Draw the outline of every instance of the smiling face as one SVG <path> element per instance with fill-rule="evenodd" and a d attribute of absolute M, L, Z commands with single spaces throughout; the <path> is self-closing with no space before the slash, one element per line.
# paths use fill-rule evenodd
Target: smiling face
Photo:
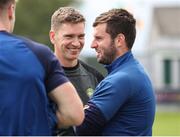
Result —
<path fill-rule="evenodd" d="M 97 60 L 99 63 L 106 64 L 106 65 L 111 64 L 116 57 L 117 53 L 117 49 L 114 41 L 106 31 L 106 24 L 104 23 L 105 24 L 100 24 L 95 27 L 94 28 L 94 38 L 92 43 L 91 48 L 94 48 L 96 50 L 97 54 Z"/>
<path fill-rule="evenodd" d="M 50 37 L 51 41 L 54 46 L 55 54 L 60 60 L 60 61 L 64 67 L 65 65 L 66 67 L 65 63 L 66 65 L 69 61 L 69 65 L 70 63 L 73 67 L 74 66 L 77 64 L 77 60 L 84 45 L 84 35 L 85 37 L 84 30 L 85 26 L 83 22 L 79 23 L 64 23 L 60 26 L 56 32 L 52 31 L 50 33 Z"/>

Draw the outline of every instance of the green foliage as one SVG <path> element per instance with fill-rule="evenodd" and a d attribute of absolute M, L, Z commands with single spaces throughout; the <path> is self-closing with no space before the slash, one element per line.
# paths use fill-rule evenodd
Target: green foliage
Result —
<path fill-rule="evenodd" d="M 105 76 L 107 75 L 107 71 L 102 64 L 101 64 L 97 62 L 97 58 L 95 57 L 87 57 L 89 56 L 85 57 L 85 55 L 83 60 L 87 63 L 92 65 L 90 66 L 94 66 L 99 72 L 101 72 L 102 75 Z"/>
<path fill-rule="evenodd" d="M 154 121 L 153 132 L 153 136 L 180 136 L 180 112 L 158 112 L 157 114 L 156 112 L 155 123 Z"/>
<path fill-rule="evenodd" d="M 51 45 L 50 43 L 49 36 L 50 24 L 51 16 L 55 10 L 62 6 L 66 6 L 72 3 L 72 0 L 19 0 L 17 4 L 16 11 L 16 22 L 14 32 L 16 34 L 25 36 L 33 40 L 44 43 L 44 44 Z"/>

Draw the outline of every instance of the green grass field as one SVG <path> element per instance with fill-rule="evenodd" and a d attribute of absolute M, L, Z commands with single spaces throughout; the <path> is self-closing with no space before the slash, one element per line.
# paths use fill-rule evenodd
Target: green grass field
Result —
<path fill-rule="evenodd" d="M 180 136 L 180 112 L 157 112 L 156 114 L 155 121 L 153 127 L 153 136 Z"/>

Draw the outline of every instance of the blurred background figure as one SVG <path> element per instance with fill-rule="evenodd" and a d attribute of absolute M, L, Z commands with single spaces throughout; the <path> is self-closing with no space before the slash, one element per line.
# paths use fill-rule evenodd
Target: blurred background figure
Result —
<path fill-rule="evenodd" d="M 57 59 L 48 47 L 44 45 L 22 37 L 16 36 L 12 34 L 14 28 L 16 3 L 15 0 L 0 0 L 0 69 L 0 136 L 24 136 L 53 135 L 54 128 L 57 126 L 60 127 L 68 126 L 77 125 L 81 124 L 84 118 L 83 105 L 74 87 L 71 82 L 67 79 L 59 62 Z M 56 112 L 50 107 L 50 103 L 49 98 L 58 106 Z"/>

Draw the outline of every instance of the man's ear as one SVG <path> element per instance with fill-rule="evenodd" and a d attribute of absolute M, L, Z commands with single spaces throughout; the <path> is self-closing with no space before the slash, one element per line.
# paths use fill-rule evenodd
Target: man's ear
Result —
<path fill-rule="evenodd" d="M 115 40 L 117 47 L 122 47 L 124 44 L 125 40 L 125 36 L 121 33 L 119 34 L 118 34 L 116 38 L 115 39 Z"/>
<path fill-rule="evenodd" d="M 8 16 L 10 20 L 14 18 L 15 10 L 15 4 L 10 4 L 8 7 Z"/>
<path fill-rule="evenodd" d="M 55 42 L 55 32 L 51 30 L 50 29 L 49 36 L 50 40 L 53 45 Z"/>

